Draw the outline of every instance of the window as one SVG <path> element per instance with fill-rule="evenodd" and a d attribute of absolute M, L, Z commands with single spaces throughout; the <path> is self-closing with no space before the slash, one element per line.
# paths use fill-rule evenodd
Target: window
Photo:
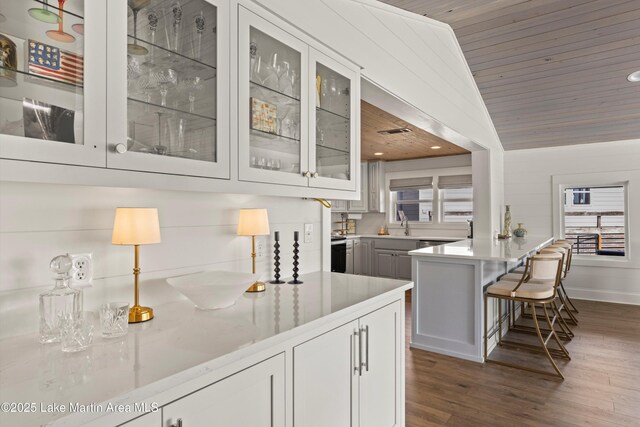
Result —
<path fill-rule="evenodd" d="M 466 187 L 464 188 L 454 188 L 441 190 L 442 214 L 443 222 L 466 222 L 473 219 L 473 192 L 472 187 Z"/>
<path fill-rule="evenodd" d="M 451 175 L 439 177 L 438 186 L 440 190 L 440 209 L 442 221 L 446 223 L 463 223 L 473 219 L 473 198 L 472 179 L 471 175 Z"/>
<path fill-rule="evenodd" d="M 584 188 L 565 188 L 564 193 L 564 237 L 573 243 L 574 254 L 587 255 L 616 256 L 624 256 L 626 244 L 625 217 L 625 186 L 621 185 Z"/>
<path fill-rule="evenodd" d="M 395 222 L 401 222 L 405 217 L 409 222 L 430 223 L 433 219 L 433 198 L 432 177 L 420 177 L 422 178 L 392 179 L 390 182 L 390 191 L 394 210 L 393 213 Z"/>
<path fill-rule="evenodd" d="M 574 188 L 570 190 L 572 190 L 573 198 L 573 205 L 591 205 L 591 195 L 590 188 Z"/>

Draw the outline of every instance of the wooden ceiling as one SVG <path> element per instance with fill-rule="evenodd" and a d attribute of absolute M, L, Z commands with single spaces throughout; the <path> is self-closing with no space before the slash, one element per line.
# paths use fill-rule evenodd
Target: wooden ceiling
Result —
<path fill-rule="evenodd" d="M 453 28 L 505 149 L 521 149 L 640 138 L 640 83 L 629 83 L 625 78 L 633 71 L 640 70 L 640 0 L 380 0 L 386 3 L 447 23 Z"/>
<path fill-rule="evenodd" d="M 445 156 L 470 153 L 468 151 L 453 144 L 407 122 L 365 101 L 361 101 L 361 160 L 403 160 L 420 158 Z M 407 128 L 412 131 L 407 133 L 385 135 L 377 132 L 399 128 Z M 373 154 L 377 152 L 382 152 L 381 157 Z M 432 149 L 433 146 L 439 146 L 439 149 Z"/>

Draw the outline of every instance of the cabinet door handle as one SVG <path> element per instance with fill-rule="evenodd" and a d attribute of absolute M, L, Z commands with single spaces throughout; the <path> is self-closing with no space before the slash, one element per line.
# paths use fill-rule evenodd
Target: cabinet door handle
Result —
<path fill-rule="evenodd" d="M 360 370 L 360 361 L 361 359 L 360 354 L 356 355 L 356 352 L 360 353 L 359 351 L 360 347 L 359 332 L 355 330 L 353 336 L 352 334 L 353 357 L 354 375 L 358 374 L 361 375 Z"/>
<path fill-rule="evenodd" d="M 369 333 L 369 329 L 368 324 L 367 326 L 360 328 L 361 341 L 365 341 L 365 348 L 363 352 L 361 349 L 361 353 L 365 356 L 361 358 L 360 365 L 360 369 L 361 375 L 365 368 L 368 373 L 369 369 L 369 355 L 368 357 L 369 349 L 368 339 Z M 365 333 L 366 335 L 366 342 L 365 339 Z"/>
<path fill-rule="evenodd" d="M 123 154 L 127 152 L 128 150 L 127 145 L 122 143 L 120 143 L 115 146 L 115 151 L 118 153 Z"/>
<path fill-rule="evenodd" d="M 309 171 L 307 171 L 302 174 L 305 177 L 310 178 L 311 176 L 311 172 Z"/>
<path fill-rule="evenodd" d="M 183 427 L 183 423 L 181 418 L 178 418 L 176 423 L 170 425 L 172 426 L 169 427 Z"/>
<path fill-rule="evenodd" d="M 314 178 L 318 178 L 319 177 L 319 173 L 318 172 L 314 172 L 313 175 Z"/>
<path fill-rule="evenodd" d="M 359 333 L 358 347 L 359 351 L 359 358 L 358 362 L 359 370 L 359 375 L 362 376 L 364 363 L 363 360 L 363 348 L 362 350 L 363 342 L 363 328 L 360 328 Z"/>

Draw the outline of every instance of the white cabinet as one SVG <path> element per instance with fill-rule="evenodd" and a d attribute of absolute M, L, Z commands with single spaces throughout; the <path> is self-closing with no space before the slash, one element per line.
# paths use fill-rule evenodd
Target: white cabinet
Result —
<path fill-rule="evenodd" d="M 107 62 L 104 54 L 107 23 L 106 14 L 107 0 L 76 1 L 45 4 L 29 1 L 10 1 L 2 1 L 2 14 L 6 19 L 0 20 L 0 49 L 3 53 L 0 68 L 0 158 L 101 167 L 105 166 L 106 125 L 105 120 Z"/>
<path fill-rule="evenodd" d="M 311 47 L 304 41 L 305 36 L 281 22 L 271 22 L 240 6 L 238 23 L 238 133 L 239 137 L 238 156 L 239 179 L 243 181 L 274 183 L 295 186 L 355 191 L 359 149 L 358 128 L 359 70 L 345 65 Z"/>
<path fill-rule="evenodd" d="M 386 192 L 385 175 L 385 165 L 383 161 L 372 161 L 368 163 L 368 212 L 379 212 L 381 213 L 386 212 L 385 199 Z"/>
<path fill-rule="evenodd" d="M 165 5 L 143 1 L 110 0 L 108 6 L 109 31 L 106 47 L 109 70 L 107 77 L 108 96 L 107 101 L 107 168 L 229 179 L 229 16 L 229 2 L 221 0 L 196 0 Z"/>
<path fill-rule="evenodd" d="M 358 393 L 357 382 L 359 363 L 357 356 L 359 342 L 356 334 L 358 330 L 358 321 L 353 321 L 302 344 L 294 348 L 294 365 L 293 386 L 295 391 L 293 404 L 294 426 L 314 427 L 339 426 L 357 426 L 357 414 L 354 410 L 357 406 Z"/>
<path fill-rule="evenodd" d="M 360 193 L 359 191 L 360 199 L 358 200 L 352 200 L 348 202 L 348 211 L 357 213 L 358 212 L 368 212 L 368 166 L 367 162 L 361 162 L 360 185 Z"/>
<path fill-rule="evenodd" d="M 295 392 L 293 406 L 294 426 L 360 426 L 364 427 L 373 426 L 388 427 L 404 425 L 403 397 L 402 329 L 401 324 L 402 304 L 398 301 L 295 347 L 293 380 Z"/>
<path fill-rule="evenodd" d="M 279 354 L 176 401 L 163 407 L 163 426 L 168 427 L 181 425 L 185 427 L 197 426 L 252 427 L 273 427 L 285 425 L 285 361 L 284 354 Z"/>

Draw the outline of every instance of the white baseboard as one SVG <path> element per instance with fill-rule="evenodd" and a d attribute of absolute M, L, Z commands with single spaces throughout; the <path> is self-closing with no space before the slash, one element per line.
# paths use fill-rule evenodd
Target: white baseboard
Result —
<path fill-rule="evenodd" d="M 598 290 L 586 289 L 566 287 L 567 292 L 570 297 L 576 299 L 624 304 L 640 305 L 640 293 L 614 292 L 616 291 Z"/>

